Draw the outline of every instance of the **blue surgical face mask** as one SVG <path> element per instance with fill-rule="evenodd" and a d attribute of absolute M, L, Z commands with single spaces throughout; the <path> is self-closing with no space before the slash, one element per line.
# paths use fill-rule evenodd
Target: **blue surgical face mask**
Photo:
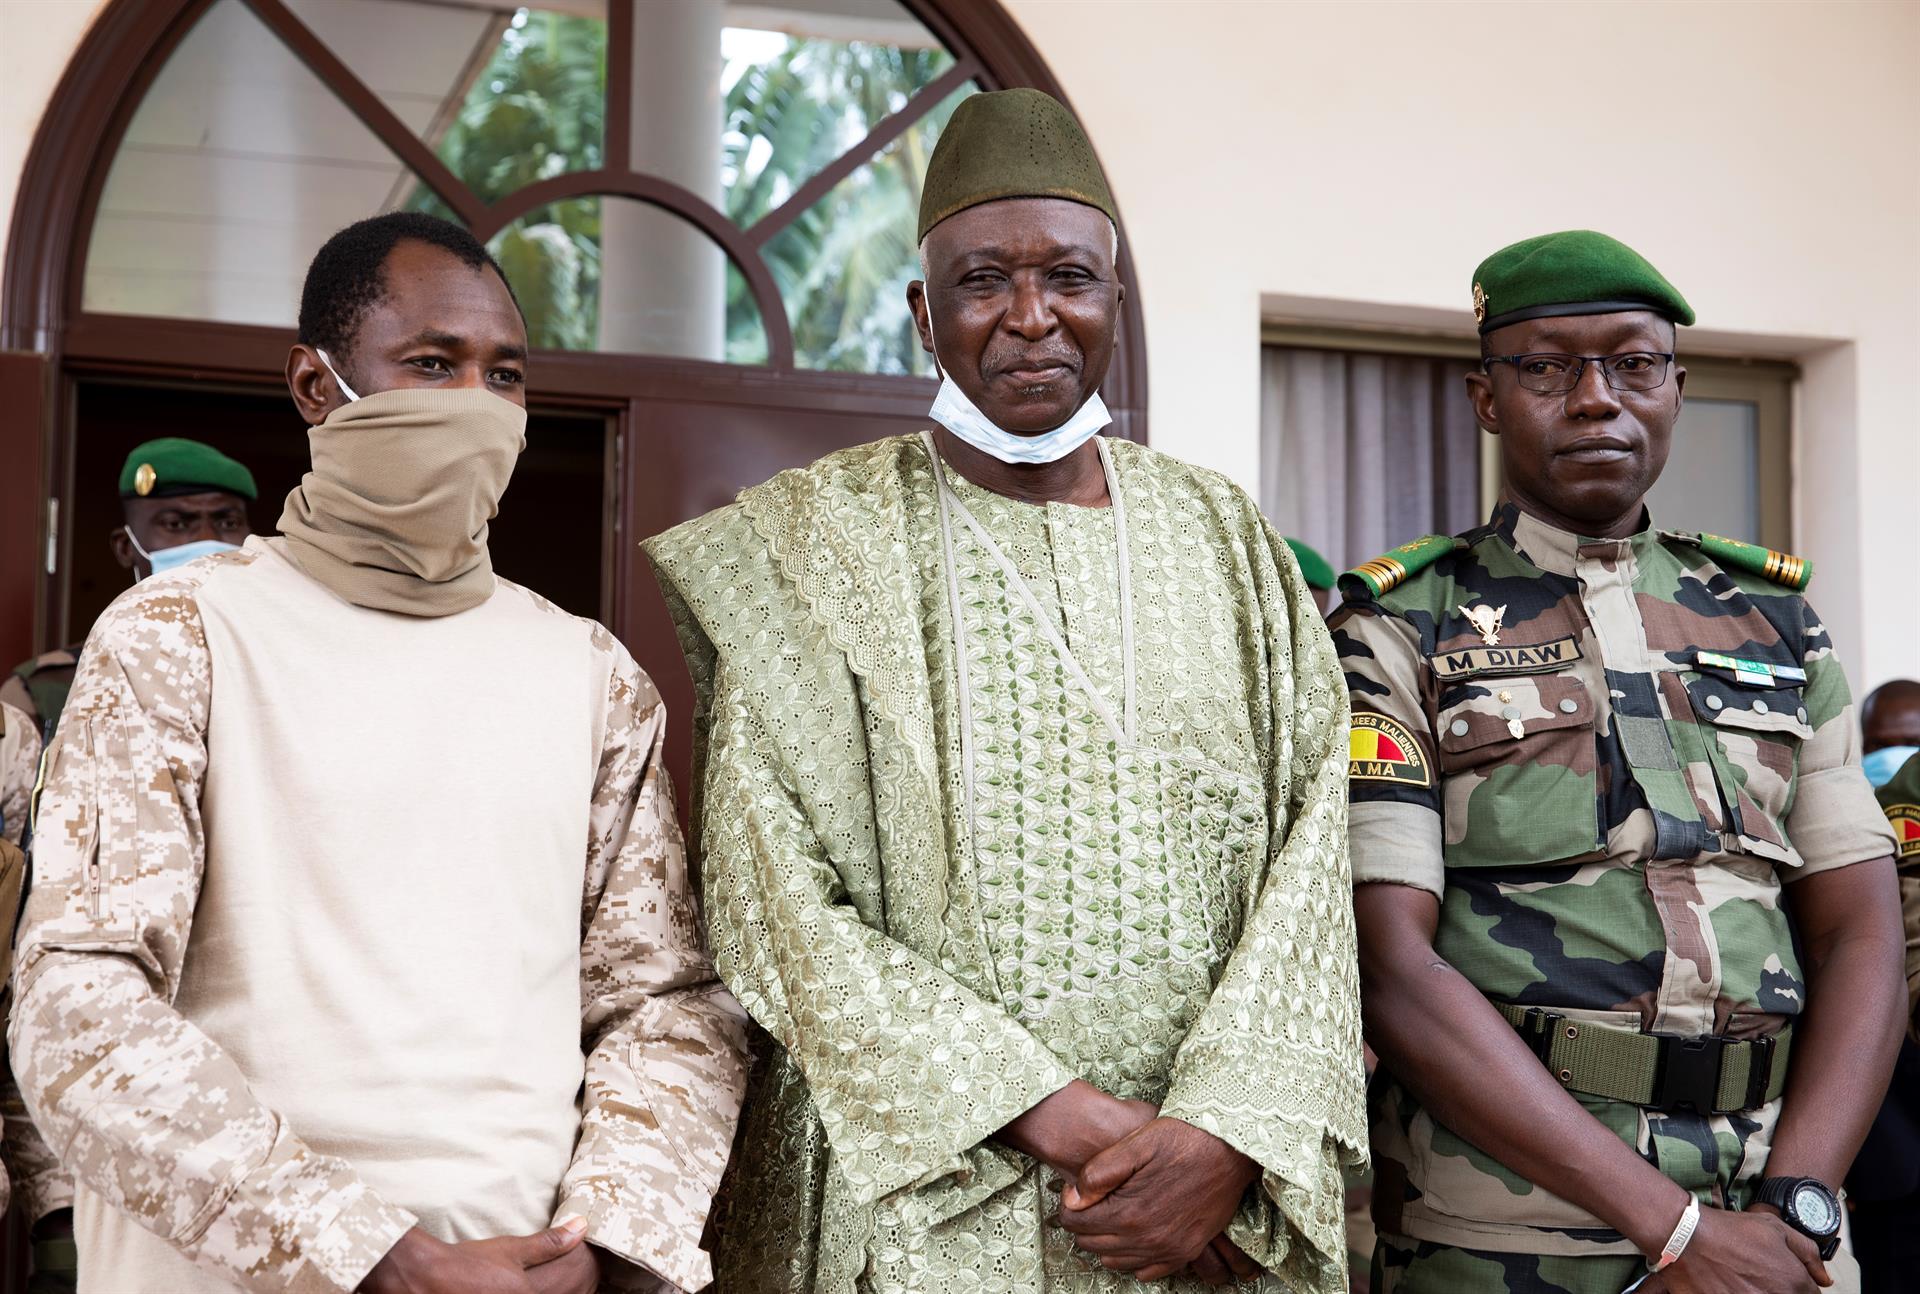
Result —
<path fill-rule="evenodd" d="M 129 526 L 123 528 L 134 548 L 150 565 L 150 575 L 157 575 L 202 557 L 237 550 L 238 546 L 218 540 L 202 540 L 149 552 L 141 545 Z"/>
<path fill-rule="evenodd" d="M 941 364 L 944 381 L 929 412 L 930 417 L 965 442 L 1005 463 L 1040 464 L 1057 461 L 1075 450 L 1113 420 L 1097 391 L 1063 425 L 1043 433 L 1022 435 L 1006 431 L 991 421 L 962 391 Z"/>
<path fill-rule="evenodd" d="M 1862 763 L 1864 771 L 1871 785 L 1876 789 L 1887 784 L 1905 763 L 1920 751 L 1920 746 L 1910 745 L 1882 747 L 1864 755 Z"/>

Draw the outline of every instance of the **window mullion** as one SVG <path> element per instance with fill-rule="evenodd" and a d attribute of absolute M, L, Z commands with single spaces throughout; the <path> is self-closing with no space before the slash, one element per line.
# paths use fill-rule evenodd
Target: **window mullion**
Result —
<path fill-rule="evenodd" d="M 982 68 L 974 58 L 961 58 L 951 68 L 920 90 L 897 112 L 883 119 L 858 143 L 799 187 L 788 199 L 745 231 L 748 243 L 760 249 L 868 160 L 875 157 L 960 87 L 982 74 Z"/>
<path fill-rule="evenodd" d="M 280 0 L 244 0 L 252 11 L 390 151 L 470 226 L 485 215 L 485 204 L 451 171 L 431 149 Z"/>

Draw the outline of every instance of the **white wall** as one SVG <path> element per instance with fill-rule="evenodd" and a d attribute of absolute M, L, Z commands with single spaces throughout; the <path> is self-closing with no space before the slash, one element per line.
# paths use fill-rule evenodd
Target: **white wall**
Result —
<path fill-rule="evenodd" d="M 1151 435 L 1157 446 L 1221 469 L 1252 487 L 1257 475 L 1258 327 L 1262 312 L 1469 328 L 1470 275 L 1481 257 L 1514 239 L 1567 227 L 1599 227 L 1645 252 L 1687 295 L 1702 321 L 1681 343 L 1801 358 L 1796 544 L 1819 568 L 1813 592 L 1861 686 L 1920 669 L 1920 600 L 1911 595 L 1920 443 L 1920 6 L 1908 3 L 1388 3 L 1258 3 L 1248 0 L 1004 0 L 1045 56 L 1089 128 L 1120 201 L 1140 273 L 1150 358 Z"/>
<path fill-rule="evenodd" d="M 105 0 L 0 0 L 0 255 L 4 254 L 19 176 L 46 105 L 72 53 Z"/>
<path fill-rule="evenodd" d="M 1763 6 L 1698 3 L 1270 3 L 1242 0 L 1004 0 L 1051 64 L 1093 133 L 1120 200 L 1142 276 L 1156 444 L 1254 484 L 1257 475 L 1258 325 L 1264 313 L 1465 327 L 1470 272 L 1484 254 L 1517 238 L 1564 227 L 1597 226 L 1641 249 L 1687 293 L 1703 321 L 1683 342 L 1800 358 L 1806 370 L 1798 413 L 1798 548 L 1820 568 L 1814 592 L 1861 686 L 1920 669 L 1920 601 L 1910 594 L 1920 375 L 1920 4 L 1777 1 Z M 102 0 L 0 0 L 0 212 L 8 212 L 33 130 L 64 64 Z M 1622 158 L 1614 140 L 1651 139 Z"/>

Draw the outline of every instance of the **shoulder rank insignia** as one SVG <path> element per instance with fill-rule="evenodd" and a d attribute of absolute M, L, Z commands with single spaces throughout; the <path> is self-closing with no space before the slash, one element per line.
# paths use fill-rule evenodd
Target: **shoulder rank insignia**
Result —
<path fill-rule="evenodd" d="M 1761 577 L 1796 592 L 1803 592 L 1811 582 L 1813 567 L 1807 559 L 1760 546 L 1708 533 L 1666 532 L 1668 538 L 1694 546 L 1722 565 Z"/>
<path fill-rule="evenodd" d="M 1341 575 L 1338 582 L 1342 593 L 1348 597 L 1377 597 L 1389 591 L 1455 549 L 1456 541 L 1452 536 L 1428 535 L 1373 559 Z"/>

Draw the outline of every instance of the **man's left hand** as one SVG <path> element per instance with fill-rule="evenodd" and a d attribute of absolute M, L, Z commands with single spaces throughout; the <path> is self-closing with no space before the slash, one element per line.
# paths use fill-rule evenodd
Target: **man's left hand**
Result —
<path fill-rule="evenodd" d="M 599 1286 L 600 1268 L 594 1247 L 588 1244 L 580 1244 L 554 1260 L 526 1269 L 525 1276 L 537 1294 L 595 1294 Z"/>
<path fill-rule="evenodd" d="M 1062 1195 L 1061 1225 L 1108 1269 L 1129 1271 L 1145 1282 L 1160 1279 L 1186 1268 L 1225 1230 L 1259 1169 L 1251 1159 L 1219 1139 L 1178 1119 L 1159 1117 L 1092 1159 Z"/>

